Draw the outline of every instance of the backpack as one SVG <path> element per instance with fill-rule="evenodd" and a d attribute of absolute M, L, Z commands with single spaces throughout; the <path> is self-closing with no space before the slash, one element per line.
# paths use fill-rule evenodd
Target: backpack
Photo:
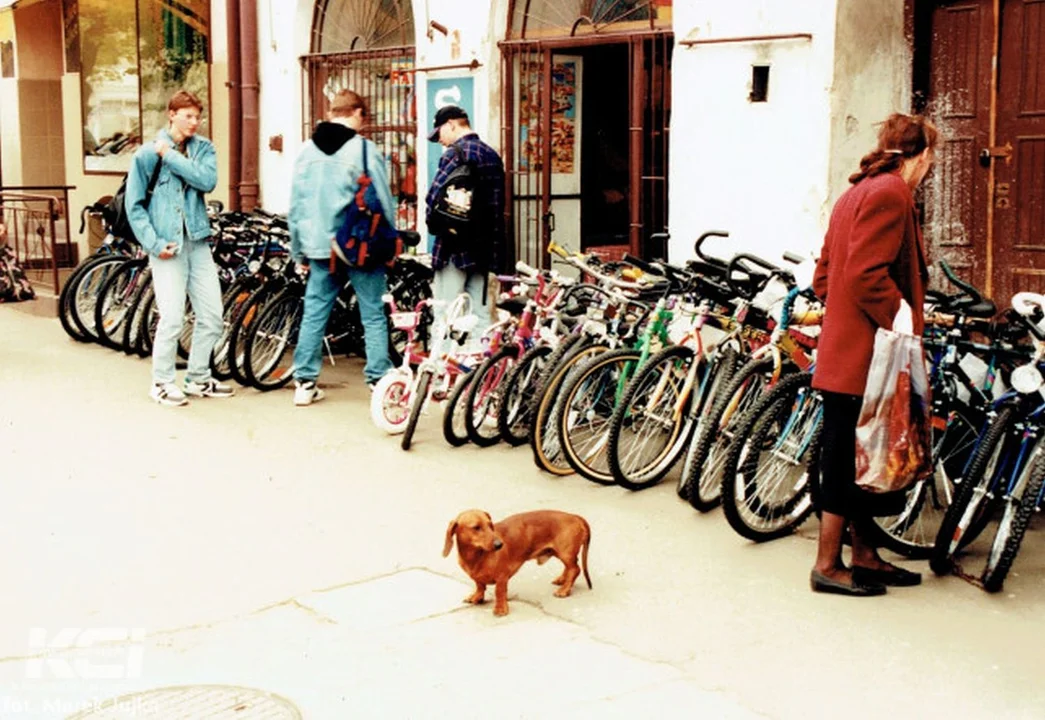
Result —
<path fill-rule="evenodd" d="M 460 149 L 455 146 L 454 150 L 459 160 L 458 165 L 450 172 L 442 186 L 437 190 L 428 219 L 429 228 L 432 233 L 443 238 L 455 240 L 458 247 L 463 248 L 471 244 L 478 235 L 478 219 L 481 209 L 479 186 L 479 174 L 474 162 L 466 161 Z"/>
<path fill-rule="evenodd" d="M 35 292 L 25 275 L 23 269 L 18 263 L 15 254 L 8 245 L 0 245 L 0 302 L 16 302 L 35 299 Z"/>
<path fill-rule="evenodd" d="M 391 266 L 403 251 L 403 242 L 399 234 L 386 216 L 367 170 L 367 143 L 361 138 L 363 145 L 363 169 L 357 180 L 358 188 L 347 208 L 344 221 L 331 242 L 331 271 L 335 270 L 338 261 L 349 267 L 369 269 L 382 265 Z"/>
<path fill-rule="evenodd" d="M 137 241 L 128 219 L 125 207 L 125 198 L 128 173 L 124 176 L 119 188 L 102 210 L 102 214 L 108 226 L 109 232 L 114 236 L 126 240 L 132 240 Z M 162 167 L 162 159 L 158 158 L 157 162 L 149 181 L 145 195 L 145 207 L 147 208 L 149 204 Z"/>

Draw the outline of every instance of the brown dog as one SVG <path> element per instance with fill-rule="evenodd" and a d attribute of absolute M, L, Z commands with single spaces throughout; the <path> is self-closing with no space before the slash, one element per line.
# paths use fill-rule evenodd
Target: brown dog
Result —
<path fill-rule="evenodd" d="M 470 510 L 460 513 L 450 524 L 446 533 L 443 556 L 448 557 L 456 537 L 460 565 L 476 584 L 476 591 L 464 600 L 475 605 L 484 602 L 486 585 L 495 584 L 495 598 L 494 615 L 508 615 L 507 590 L 508 581 L 525 562 L 535 558 L 540 565 L 554 556 L 564 563 L 564 572 L 552 582 L 561 586 L 554 594 L 558 597 L 568 597 L 581 570 L 577 557 L 583 549 L 583 573 L 590 589 L 592 585 L 588 571 L 588 550 L 591 535 L 589 523 L 581 516 L 553 510 L 531 511 L 510 516 L 495 524 L 487 511 Z"/>

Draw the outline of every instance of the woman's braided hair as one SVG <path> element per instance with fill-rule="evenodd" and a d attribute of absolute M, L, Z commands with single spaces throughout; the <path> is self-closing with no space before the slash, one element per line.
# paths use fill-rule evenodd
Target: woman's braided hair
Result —
<path fill-rule="evenodd" d="M 856 184 L 865 178 L 898 170 L 906 158 L 916 157 L 927 148 L 935 148 L 939 135 L 935 126 L 923 116 L 894 113 L 882 123 L 878 135 L 878 141 L 876 149 L 864 156 L 860 162 L 860 170 L 849 177 L 851 183 Z"/>

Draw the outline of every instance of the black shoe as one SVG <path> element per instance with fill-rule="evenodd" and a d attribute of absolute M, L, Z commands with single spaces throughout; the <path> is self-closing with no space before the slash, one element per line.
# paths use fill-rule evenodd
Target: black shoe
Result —
<path fill-rule="evenodd" d="M 836 594 L 861 597 L 884 595 L 887 591 L 885 586 L 879 583 L 862 583 L 857 581 L 855 574 L 851 584 L 834 580 L 814 569 L 810 575 L 810 584 L 813 592 Z"/>
<path fill-rule="evenodd" d="M 921 574 L 894 566 L 887 570 L 873 569 L 857 566 L 853 566 L 853 573 L 854 583 L 867 584 L 879 584 L 887 586 L 915 586 L 920 584 L 922 579 Z"/>

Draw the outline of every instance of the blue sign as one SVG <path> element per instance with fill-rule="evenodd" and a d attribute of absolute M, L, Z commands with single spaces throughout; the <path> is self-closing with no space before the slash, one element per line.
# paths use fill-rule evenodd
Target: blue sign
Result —
<path fill-rule="evenodd" d="M 425 143 L 433 128 L 434 117 L 439 108 L 449 105 L 459 106 L 468 113 L 471 124 L 475 127 L 474 102 L 474 77 L 468 77 L 428 79 L 426 95 L 427 101 L 427 115 L 421 128 L 421 136 Z M 427 181 L 429 186 L 437 173 L 439 160 L 444 149 L 439 143 L 428 143 Z M 427 192 L 427 186 L 424 192 L 419 193 L 420 212 L 424 212 L 423 198 Z"/>

